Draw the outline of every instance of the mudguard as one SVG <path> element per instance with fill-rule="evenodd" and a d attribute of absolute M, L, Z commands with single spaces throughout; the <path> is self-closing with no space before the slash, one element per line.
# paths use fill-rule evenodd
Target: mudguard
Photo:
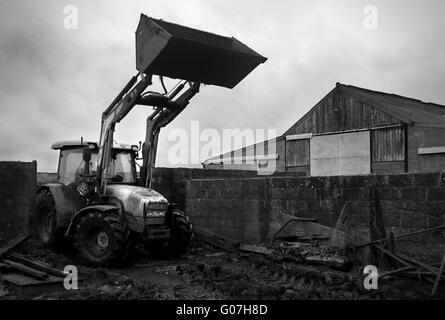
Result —
<path fill-rule="evenodd" d="M 69 226 L 71 219 L 76 213 L 81 206 L 81 202 L 76 193 L 75 188 L 69 185 L 68 186 L 58 183 L 49 183 L 51 184 L 46 184 L 40 187 L 37 192 L 46 189 L 50 191 L 54 199 L 55 206 L 56 210 L 56 219 L 57 223 L 56 226 L 61 228 L 65 228 Z"/>
<path fill-rule="evenodd" d="M 87 212 L 96 211 L 104 212 L 115 211 L 119 211 L 118 207 L 114 205 L 93 205 L 84 208 L 78 211 L 73 217 L 65 234 L 66 237 L 72 236 L 75 230 L 75 226 L 79 223 L 83 216 L 84 216 L 89 213 Z"/>

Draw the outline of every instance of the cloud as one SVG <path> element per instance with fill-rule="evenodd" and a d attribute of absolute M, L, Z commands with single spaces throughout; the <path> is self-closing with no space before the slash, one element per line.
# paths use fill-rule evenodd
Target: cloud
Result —
<path fill-rule="evenodd" d="M 269 58 L 233 90 L 207 86 L 193 99 L 189 107 L 161 133 L 158 152 L 158 165 L 168 165 L 167 153 L 173 142 L 167 141 L 169 131 L 178 128 L 189 130 L 191 121 L 199 120 L 201 129 L 214 128 L 221 132 L 225 128 L 276 129 L 279 135 L 295 122 L 339 82 L 396 93 L 439 103 L 445 103 L 445 93 L 442 87 L 445 76 L 444 44 L 441 34 L 445 23 L 441 17 L 445 4 L 439 0 L 422 3 L 415 1 L 394 1 L 374 0 L 379 16 L 379 29 L 371 31 L 363 28 L 364 8 L 369 2 L 352 0 L 334 1 L 224 1 L 220 0 L 166 1 L 91 1 L 81 0 L 69 1 L 79 8 L 79 30 L 67 30 L 63 28 L 63 12 L 64 2 L 52 0 L 37 2 L 30 0 L 0 1 L 0 160 L 37 160 L 39 171 L 56 171 L 57 154 L 49 148 L 54 141 L 84 137 L 97 140 L 99 135 L 101 113 L 132 75 L 136 73 L 134 59 L 134 33 L 141 13 L 212 32 L 235 37 Z M 133 144 L 145 137 L 145 118 L 149 112 L 146 107 L 138 107 L 117 127 L 116 140 Z"/>

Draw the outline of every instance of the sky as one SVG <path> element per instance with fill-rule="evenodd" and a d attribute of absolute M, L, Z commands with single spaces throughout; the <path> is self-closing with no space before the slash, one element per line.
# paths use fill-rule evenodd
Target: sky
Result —
<path fill-rule="evenodd" d="M 176 142 L 168 138 L 176 129 L 190 133 L 192 124 L 199 120 L 199 130 L 214 129 L 222 135 L 223 129 L 274 129 L 278 135 L 282 134 L 330 91 L 338 82 L 390 93 L 394 93 L 445 105 L 445 43 L 443 39 L 445 2 L 440 0 L 366 0 L 311 1 L 283 0 L 270 1 L 258 0 L 130 0 L 126 1 L 106 0 L 0 0 L 0 160 L 23 161 L 37 160 L 39 172 L 53 172 L 57 170 L 58 153 L 50 148 L 52 142 L 84 138 L 91 140 L 99 140 L 101 113 L 136 72 L 134 35 L 141 13 L 157 18 L 226 36 L 234 36 L 268 59 L 232 90 L 214 86 L 204 86 L 188 107 L 168 126 L 160 132 L 157 166 L 175 166 L 167 155 Z M 151 110 L 139 105 L 116 127 L 115 140 L 134 145 L 145 137 L 145 119 Z M 78 29 L 65 29 L 67 13 L 63 10 L 70 5 L 77 7 Z M 377 9 L 377 28 L 364 28 L 371 12 L 364 9 L 370 5 Z M 200 167 L 194 162 L 180 165 Z M 228 147 L 213 155 L 228 151 Z"/>

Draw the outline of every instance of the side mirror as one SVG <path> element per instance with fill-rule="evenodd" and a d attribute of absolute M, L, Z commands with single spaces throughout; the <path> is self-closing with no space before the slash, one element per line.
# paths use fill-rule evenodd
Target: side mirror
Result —
<path fill-rule="evenodd" d="M 90 148 L 89 147 L 85 147 L 83 150 L 83 161 L 87 163 L 89 163 L 91 159 L 92 155 L 92 152 Z"/>

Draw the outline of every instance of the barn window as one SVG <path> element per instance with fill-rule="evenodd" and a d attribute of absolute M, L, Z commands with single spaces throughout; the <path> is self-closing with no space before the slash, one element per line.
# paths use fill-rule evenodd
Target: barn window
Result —
<path fill-rule="evenodd" d="M 286 167 L 309 166 L 310 164 L 310 139 L 305 139 L 287 140 L 286 143 Z"/>
<path fill-rule="evenodd" d="M 404 131 L 402 127 L 397 127 L 395 128 L 391 128 L 375 130 L 372 131 L 371 142 L 372 140 L 372 161 L 376 162 L 395 161 L 405 161 L 405 136 Z"/>

